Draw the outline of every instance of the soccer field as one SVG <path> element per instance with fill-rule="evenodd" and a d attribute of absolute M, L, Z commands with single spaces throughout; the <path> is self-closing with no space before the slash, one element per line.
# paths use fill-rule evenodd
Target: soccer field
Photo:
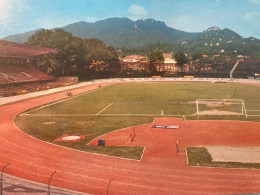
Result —
<path fill-rule="evenodd" d="M 137 152 L 142 153 L 142 148 L 138 147 L 120 147 L 111 149 L 107 147 L 103 148 L 98 147 L 86 146 L 87 143 L 97 137 L 109 132 L 131 126 L 149 123 L 153 121 L 154 117 L 181 117 L 186 120 L 190 119 L 194 120 L 198 119 L 197 115 L 196 100 L 201 99 L 219 99 L 224 101 L 228 99 L 236 99 L 243 100 L 248 115 L 248 119 L 241 112 L 241 106 L 237 104 L 224 105 L 212 107 L 206 104 L 201 104 L 200 109 L 209 110 L 231 111 L 239 114 L 236 115 L 229 114 L 225 115 L 211 115 L 200 117 L 200 119 L 224 119 L 243 120 L 260 121 L 260 95 L 258 86 L 230 83 L 189 82 L 151 82 L 143 83 L 123 83 L 111 85 L 104 87 L 75 96 L 70 97 L 59 101 L 30 110 L 18 116 L 15 122 L 20 129 L 37 138 L 53 143 L 81 150 L 125 157 L 130 158 L 136 158 L 134 154 L 128 154 Z M 64 134 L 71 135 L 86 135 L 85 139 L 81 141 L 71 143 L 55 142 L 53 141 Z"/>

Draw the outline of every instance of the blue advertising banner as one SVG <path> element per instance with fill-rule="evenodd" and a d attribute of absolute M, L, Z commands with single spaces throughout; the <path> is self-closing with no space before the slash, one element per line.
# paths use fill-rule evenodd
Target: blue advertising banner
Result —
<path fill-rule="evenodd" d="M 160 125 L 153 125 L 152 128 L 161 128 L 172 129 L 176 129 L 180 127 L 178 126 L 174 126 Z"/>

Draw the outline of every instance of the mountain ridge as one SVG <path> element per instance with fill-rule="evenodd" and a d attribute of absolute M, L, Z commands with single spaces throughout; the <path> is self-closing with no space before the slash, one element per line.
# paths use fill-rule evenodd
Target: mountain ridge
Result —
<path fill-rule="evenodd" d="M 44 29 L 45 28 L 38 28 L 38 29 L 30 31 L 23 33 L 12 35 L 10 35 L 6 37 L 2 38 L 2 40 L 10 41 L 12 42 L 23 43 L 27 41 L 29 37 L 36 33 L 37 32 Z"/>
<path fill-rule="evenodd" d="M 100 20 L 93 23 L 82 21 L 70 24 L 59 28 L 69 32 L 76 36 L 83 38 L 96 38 L 101 40 L 108 45 L 112 46 L 118 49 L 123 48 L 137 48 L 145 46 L 145 45 L 154 44 L 158 42 L 164 42 L 172 44 L 179 43 L 185 41 L 190 41 L 199 39 L 200 37 L 204 38 L 208 42 L 210 42 L 210 37 L 217 33 L 223 34 L 225 41 L 231 37 L 235 37 L 237 39 L 242 39 L 242 37 L 233 31 L 227 28 L 222 30 L 217 27 L 211 27 L 204 31 L 200 32 L 193 33 L 175 29 L 167 26 L 164 22 L 156 20 L 150 18 L 146 19 L 142 19 L 134 21 L 128 18 L 119 18 L 115 17 L 113 18 L 108 18 L 104 20 Z M 20 34 L 14 35 L 3 38 L 4 40 L 23 43 L 26 42 L 31 35 L 43 28 Z"/>

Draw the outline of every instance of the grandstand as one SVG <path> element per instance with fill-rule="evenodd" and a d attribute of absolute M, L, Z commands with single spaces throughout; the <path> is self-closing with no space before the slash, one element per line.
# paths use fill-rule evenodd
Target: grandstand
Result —
<path fill-rule="evenodd" d="M 28 59 L 32 57 L 43 55 L 50 53 L 57 53 L 57 50 L 39 47 L 27 45 L 26 44 L 16 43 L 0 40 L 0 96 L 4 97 L 22 94 L 25 93 L 42 90 L 62 86 L 64 86 L 64 83 L 56 80 L 55 78 L 35 69 L 30 63 Z"/>

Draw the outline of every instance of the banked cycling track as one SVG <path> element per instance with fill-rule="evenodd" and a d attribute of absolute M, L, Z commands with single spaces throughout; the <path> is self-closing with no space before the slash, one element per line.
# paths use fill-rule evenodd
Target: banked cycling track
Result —
<path fill-rule="evenodd" d="M 10 163 L 5 173 L 44 184 L 47 184 L 51 174 L 56 170 L 57 172 L 53 178 L 51 184 L 55 186 L 89 194 L 106 194 L 109 181 L 111 181 L 109 190 L 109 194 L 115 195 L 120 194 L 158 194 L 191 195 L 196 194 L 200 195 L 213 194 L 231 194 L 254 193 L 260 192 L 260 170 L 250 169 L 229 169 L 194 167 L 188 166 L 185 148 L 189 146 L 219 145 L 240 146 L 260 146 L 260 123 L 254 122 L 230 121 L 184 121 L 174 118 L 165 118 L 155 119 L 153 124 L 142 125 L 135 127 L 136 133 L 136 141 L 132 144 L 146 146 L 141 161 L 124 159 L 82 152 L 58 146 L 35 139 L 25 134 L 17 128 L 14 123 L 14 118 L 22 112 L 28 109 L 64 98 L 64 91 L 52 94 L 38 97 L 5 105 L 0 106 L 0 169 L 7 163 Z M 125 145 L 113 137 L 128 135 L 131 128 L 127 128 L 104 135 L 112 139 L 107 144 L 112 145 Z M 176 130 L 156 130 L 151 128 L 154 123 L 168 125 L 179 125 L 180 128 Z M 89 90 L 97 89 L 98 83 L 87 86 L 70 90 L 74 94 L 79 94 Z M 176 147 L 175 143 L 179 139 L 179 145 L 180 153 L 176 154 Z M 103 83 L 102 85 L 108 85 L 113 83 Z"/>

